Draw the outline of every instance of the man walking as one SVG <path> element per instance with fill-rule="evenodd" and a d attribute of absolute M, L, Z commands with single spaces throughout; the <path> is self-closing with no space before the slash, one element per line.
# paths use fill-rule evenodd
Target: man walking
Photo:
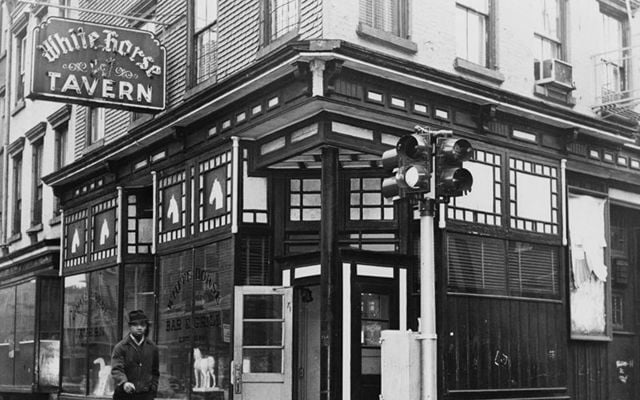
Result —
<path fill-rule="evenodd" d="M 152 400 L 156 395 L 159 377 L 159 355 L 157 346 L 147 337 L 149 323 L 148 319 L 142 310 L 134 310 L 129 313 L 129 321 L 130 333 L 114 347 L 111 359 L 111 372 L 115 385 L 114 400 Z"/>

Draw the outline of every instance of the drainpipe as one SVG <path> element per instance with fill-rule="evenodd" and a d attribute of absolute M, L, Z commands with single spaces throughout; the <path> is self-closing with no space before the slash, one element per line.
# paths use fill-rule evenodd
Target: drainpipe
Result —
<path fill-rule="evenodd" d="M 9 37 L 7 39 L 6 59 L 7 64 L 5 69 L 6 73 L 5 78 L 5 101 L 4 108 L 5 116 L 3 148 L 3 176 L 1 184 L 4 191 L 2 198 L 2 228 L 2 236 L 0 244 L 2 251 L 2 255 L 7 250 L 8 212 L 8 187 L 9 175 L 8 148 L 10 141 L 10 127 L 11 117 L 10 112 L 11 96 L 12 50 L 13 46 L 11 34 L 13 22 L 13 9 L 9 6 L 9 2 L 5 2 L 9 22 L 7 32 Z"/>

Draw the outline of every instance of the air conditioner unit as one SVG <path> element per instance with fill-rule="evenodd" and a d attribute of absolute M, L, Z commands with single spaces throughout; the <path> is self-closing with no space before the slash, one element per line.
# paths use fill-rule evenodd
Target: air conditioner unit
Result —
<path fill-rule="evenodd" d="M 541 61 L 536 60 L 534 64 L 534 74 L 536 80 L 536 84 L 543 85 L 555 85 L 572 90 L 575 89 L 573 84 L 572 65 L 564 61 L 557 59 L 549 59 Z"/>

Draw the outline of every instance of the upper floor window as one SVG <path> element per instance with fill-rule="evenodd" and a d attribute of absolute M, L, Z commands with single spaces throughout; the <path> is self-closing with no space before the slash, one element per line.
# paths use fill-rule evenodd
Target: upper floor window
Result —
<path fill-rule="evenodd" d="M 43 138 L 33 143 L 32 150 L 32 208 L 31 212 L 32 220 L 31 222 L 32 226 L 39 225 L 42 221 L 43 188 L 42 177 L 43 142 Z"/>
<path fill-rule="evenodd" d="M 406 38 L 408 35 L 408 9 L 407 0 L 360 0 L 360 23 L 369 27 L 383 31 L 399 37 Z"/>
<path fill-rule="evenodd" d="M 87 126 L 87 145 L 92 145 L 97 143 L 104 139 L 105 131 L 105 109 L 97 107 L 92 107 L 88 109 Z"/>
<path fill-rule="evenodd" d="M 24 101 L 26 80 L 26 68 L 27 46 L 27 33 L 26 28 L 16 35 L 16 72 L 15 95 L 16 104 Z"/>
<path fill-rule="evenodd" d="M 271 43 L 279 39 L 288 33 L 297 30 L 299 19 L 299 0 L 267 0 L 266 5 L 266 19 L 267 23 L 265 24 L 266 32 L 265 31 L 266 44 Z"/>
<path fill-rule="evenodd" d="M 563 57 L 562 52 L 562 33 L 564 28 L 563 23 L 563 14 L 561 6 L 561 0 L 536 0 L 537 8 L 533 16 L 534 26 L 534 55 L 535 59 L 540 61 L 550 59 L 560 59 Z"/>
<path fill-rule="evenodd" d="M 217 68 L 218 11 L 217 0 L 194 0 L 194 38 L 193 38 L 195 65 L 195 83 L 198 84 L 210 78 L 215 76 Z"/>
<path fill-rule="evenodd" d="M 67 152 L 68 130 L 68 123 L 63 123 L 55 128 L 54 168 L 56 171 L 60 169 L 67 164 Z M 60 199 L 56 197 L 53 211 L 54 215 L 58 215 L 61 208 Z"/>
<path fill-rule="evenodd" d="M 456 6 L 456 50 L 457 56 L 474 63 L 485 67 L 489 67 L 489 43 L 490 35 L 489 0 L 458 0 Z"/>
<path fill-rule="evenodd" d="M 13 177 L 12 181 L 13 185 L 13 215 L 12 234 L 15 235 L 21 232 L 22 197 L 22 151 L 12 157 L 13 165 Z"/>
<path fill-rule="evenodd" d="M 625 25 L 623 21 L 615 16 L 602 12 L 600 15 L 600 33 L 601 43 L 599 49 L 601 53 L 598 58 L 597 85 L 597 89 L 602 97 L 602 103 L 607 103 L 613 101 L 620 100 L 622 92 L 626 90 L 627 82 L 628 56 L 623 49 L 625 45 Z"/>

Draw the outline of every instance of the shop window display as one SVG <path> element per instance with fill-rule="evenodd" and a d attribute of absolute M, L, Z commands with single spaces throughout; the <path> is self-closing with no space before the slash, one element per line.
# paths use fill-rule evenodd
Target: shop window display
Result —
<path fill-rule="evenodd" d="M 30 386 L 32 382 L 35 328 L 35 280 L 15 286 L 6 288 L 0 290 L 0 329 L 0 385 Z M 16 320 L 16 314 L 22 317 Z"/>
<path fill-rule="evenodd" d="M 108 396 L 113 393 L 113 385 L 108 372 L 112 348 L 119 339 L 117 315 L 118 274 L 116 268 L 110 268 L 73 276 L 65 278 L 63 355 L 62 388 L 65 393 L 103 395 Z"/>
<path fill-rule="evenodd" d="M 178 399 L 222 399 L 230 397 L 231 321 L 231 308 L 233 284 L 232 279 L 232 265 L 230 261 L 231 243 L 225 241 L 200 248 L 162 257 L 160 262 L 159 295 L 158 343 L 160 350 L 160 380 L 158 397 Z"/>

